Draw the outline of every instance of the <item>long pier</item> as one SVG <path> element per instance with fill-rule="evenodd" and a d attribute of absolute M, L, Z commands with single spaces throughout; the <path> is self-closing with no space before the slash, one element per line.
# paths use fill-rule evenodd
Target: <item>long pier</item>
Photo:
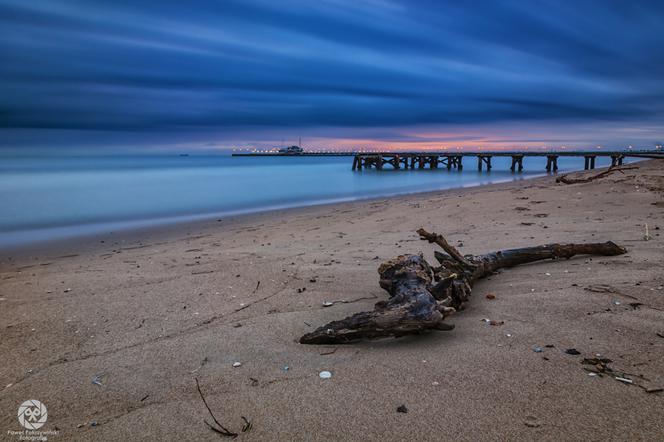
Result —
<path fill-rule="evenodd" d="M 435 152 L 431 151 L 423 152 L 394 152 L 390 151 L 378 152 L 306 152 L 295 154 L 286 154 L 273 152 L 259 153 L 234 153 L 233 156 L 278 156 L 295 157 L 310 156 L 353 156 L 352 170 L 374 169 L 381 170 L 385 168 L 397 170 L 402 169 L 434 169 L 445 168 L 449 170 L 463 170 L 463 160 L 470 157 L 475 157 L 478 171 L 492 170 L 492 157 L 511 157 L 510 171 L 524 171 L 524 157 L 545 157 L 547 160 L 545 168 L 547 172 L 554 172 L 558 170 L 558 157 L 579 157 L 584 159 L 584 170 L 595 169 L 596 157 L 610 157 L 612 166 L 622 165 L 625 158 L 629 157 L 642 158 L 657 158 L 664 159 L 664 151 L 656 150 L 590 151 L 578 151 L 562 150 L 558 151 L 475 151 L 458 152 L 444 151 Z"/>

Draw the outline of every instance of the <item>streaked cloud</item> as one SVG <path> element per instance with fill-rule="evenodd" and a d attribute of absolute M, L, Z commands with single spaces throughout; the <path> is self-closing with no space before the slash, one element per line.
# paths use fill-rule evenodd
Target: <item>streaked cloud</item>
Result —
<path fill-rule="evenodd" d="M 650 128 L 664 123 L 664 32 L 664 2 L 582 1 L 578 2 L 505 0 L 477 2 L 437 1 L 225 1 L 169 2 L 147 1 L 0 1 L 0 113 L 4 144 L 47 144 L 57 136 L 75 143 L 90 139 L 82 133 L 103 131 L 104 142 L 152 139 L 156 142 L 200 143 L 271 142 L 289 133 L 305 134 L 323 140 L 361 140 L 409 142 L 410 134 L 420 131 L 454 132 L 459 142 L 475 138 L 477 131 L 519 126 L 519 135 L 506 138 L 529 139 L 528 134 L 542 134 L 546 127 L 566 128 L 558 139 L 569 140 L 579 128 L 605 127 L 597 142 L 618 142 L 631 133 L 635 142 L 649 143 L 660 134 Z"/>

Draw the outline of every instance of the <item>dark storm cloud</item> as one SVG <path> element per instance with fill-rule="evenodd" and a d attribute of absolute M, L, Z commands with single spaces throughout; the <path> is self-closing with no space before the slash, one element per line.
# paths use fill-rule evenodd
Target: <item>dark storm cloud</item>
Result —
<path fill-rule="evenodd" d="M 0 127 L 11 129 L 24 128 L 186 132 L 228 130 L 250 127 L 267 131 L 284 127 L 334 127 L 349 128 L 535 121 L 618 121 L 622 124 L 662 121 L 664 89 L 664 3 L 643 1 L 497 1 L 493 2 L 423 1 L 205 1 L 191 2 L 135 1 L 0 1 Z"/>

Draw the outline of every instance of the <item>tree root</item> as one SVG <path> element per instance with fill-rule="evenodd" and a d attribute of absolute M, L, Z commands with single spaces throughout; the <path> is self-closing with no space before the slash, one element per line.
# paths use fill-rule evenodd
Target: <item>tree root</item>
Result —
<path fill-rule="evenodd" d="M 454 326 L 443 321 L 446 317 L 463 308 L 470 296 L 474 281 L 490 275 L 499 269 L 547 259 L 569 258 L 580 254 L 612 256 L 626 253 L 626 249 L 612 242 L 581 244 L 554 244 L 499 251 L 482 255 L 463 255 L 446 241 L 443 236 L 420 229 L 418 233 L 422 239 L 439 245 L 447 253 L 435 252 L 435 256 L 441 266 L 431 267 L 422 255 L 402 255 L 381 264 L 378 270 L 380 286 L 388 292 L 390 299 L 376 303 L 373 311 L 361 312 L 340 320 L 331 322 L 301 337 L 299 342 L 305 344 L 341 344 L 367 338 L 396 337 L 423 333 L 433 330 L 452 330 Z"/>

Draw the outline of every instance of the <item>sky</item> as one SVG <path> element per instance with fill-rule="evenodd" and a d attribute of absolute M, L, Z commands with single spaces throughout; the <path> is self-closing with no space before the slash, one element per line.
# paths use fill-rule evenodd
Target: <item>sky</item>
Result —
<path fill-rule="evenodd" d="M 397 148 L 561 146 L 651 147 L 664 138 L 664 1 L 544 1 L 502 0 L 498 1 L 342 0 L 295 1 L 291 0 L 142 1 L 138 0 L 82 1 L 0 0 L 0 148 L 10 149 L 78 147 L 85 150 L 142 149 L 225 149 L 235 147 L 268 147 L 294 143 L 302 136 L 304 147 L 348 148 L 389 146 Z"/>

